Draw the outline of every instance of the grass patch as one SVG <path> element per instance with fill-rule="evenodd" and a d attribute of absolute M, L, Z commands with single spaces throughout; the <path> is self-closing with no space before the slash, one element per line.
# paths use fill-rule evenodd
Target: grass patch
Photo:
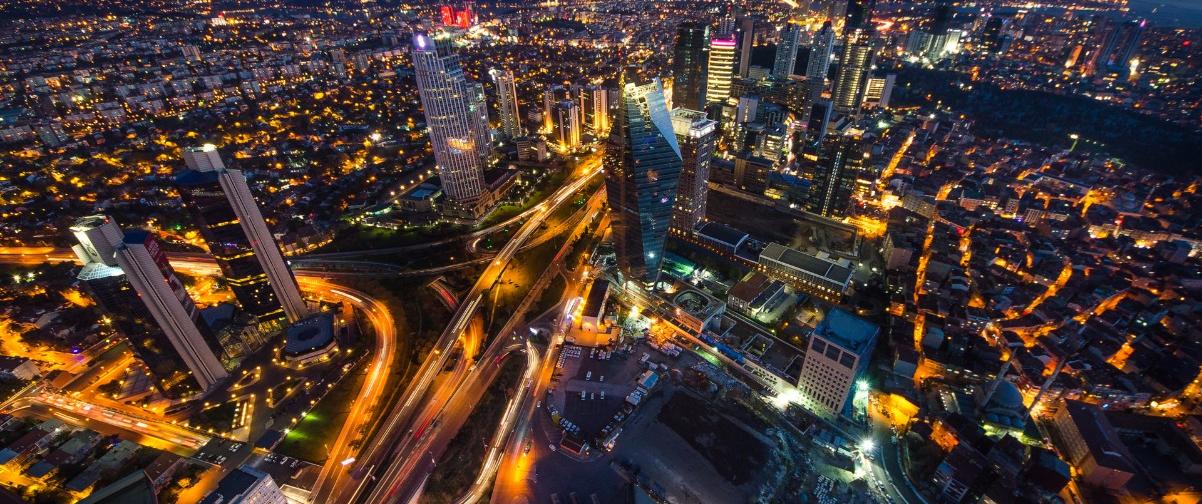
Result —
<path fill-rule="evenodd" d="M 676 393 L 660 411 L 656 418 L 683 438 L 692 448 L 696 450 L 726 479 L 734 485 L 740 485 L 751 480 L 755 473 L 768 459 L 768 447 L 724 414 L 714 409 L 712 405 L 688 393 Z"/>
<path fill-rule="evenodd" d="M 356 366 L 352 373 L 342 378 L 309 413 L 293 426 L 274 451 L 281 454 L 322 465 L 328 457 L 328 445 L 336 440 L 354 400 L 366 378 L 367 372 L 366 359 Z M 278 421 L 288 422 L 287 418 Z"/>
<path fill-rule="evenodd" d="M 442 224 L 395 230 L 387 228 L 355 224 L 338 232 L 334 240 L 315 251 L 315 253 L 336 252 L 396 247 L 428 242 L 467 232 L 468 226 L 448 224 Z"/>
<path fill-rule="evenodd" d="M 506 401 L 515 390 L 522 375 L 525 358 L 511 358 L 506 361 L 491 387 L 486 391 L 456 435 L 447 446 L 428 481 L 423 496 L 423 502 L 434 503 L 451 503 L 464 495 L 476 478 L 478 469 L 483 464 L 486 442 L 492 439 L 504 409 Z"/>
<path fill-rule="evenodd" d="M 487 300 L 485 305 L 488 309 L 485 319 L 487 323 L 486 333 L 492 335 L 494 331 L 500 329 L 511 316 L 532 287 L 544 273 L 549 263 L 563 243 L 563 237 L 558 237 L 536 247 L 519 253 L 510 261 L 501 278 L 486 292 Z"/>

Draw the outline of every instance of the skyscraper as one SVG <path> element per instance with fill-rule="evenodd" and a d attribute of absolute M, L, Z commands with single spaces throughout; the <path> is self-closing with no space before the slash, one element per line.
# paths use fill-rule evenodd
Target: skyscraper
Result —
<path fill-rule="evenodd" d="M 715 149 L 717 122 L 708 118 L 704 112 L 679 108 L 671 111 L 672 126 L 681 152 L 682 161 L 674 209 L 670 226 L 675 232 L 683 234 L 691 233 L 705 216 L 711 158 Z"/>
<path fill-rule="evenodd" d="M 543 104 L 544 128 L 544 132 L 551 132 L 553 125 L 553 109 L 556 104 L 562 101 L 572 99 L 570 88 L 566 87 L 562 84 L 552 84 L 544 91 Z"/>
<path fill-rule="evenodd" d="M 829 21 L 815 34 L 808 61 L 805 75 L 811 84 L 811 90 L 821 91 L 825 84 L 825 79 L 828 73 L 835 37 L 835 33 Z"/>
<path fill-rule="evenodd" d="M 873 57 L 871 18 L 874 0 L 849 0 L 847 7 L 843 38 L 843 46 L 839 55 L 839 67 L 833 89 L 833 104 L 836 111 L 845 114 L 855 114 L 859 112 L 862 101 L 867 77 L 872 65 Z"/>
<path fill-rule="evenodd" d="M 800 43 L 800 39 L 802 27 L 798 25 L 790 23 L 786 23 L 781 32 L 780 40 L 776 48 L 775 59 L 771 75 L 776 78 L 781 79 L 787 79 L 793 72 Z"/>
<path fill-rule="evenodd" d="M 751 54 L 755 36 L 755 22 L 754 18 L 744 16 L 738 19 L 738 27 L 734 38 L 739 42 L 738 65 L 738 69 L 737 73 L 739 77 L 744 78 L 748 76 L 750 66 Z M 725 38 L 729 34 L 719 34 Z"/>
<path fill-rule="evenodd" d="M 125 233 L 122 243 L 116 247 L 115 257 L 125 276 L 165 335 L 172 349 L 182 360 L 201 391 L 207 391 L 228 376 L 217 357 L 219 347 L 199 320 L 199 311 L 168 263 L 165 254 L 150 234 L 143 230 L 134 230 Z M 145 351 L 168 351 L 168 348 L 145 348 Z"/>
<path fill-rule="evenodd" d="M 174 399 L 187 398 L 203 392 L 226 375 L 215 355 L 220 354 L 219 346 L 199 318 L 199 312 L 152 237 L 144 231 L 122 232 L 116 222 L 103 214 L 80 218 L 70 228 L 79 243 L 72 247 L 84 265 L 77 278 L 120 334 L 128 340 L 134 352 L 145 365 L 163 396 Z"/>
<path fill-rule="evenodd" d="M 572 152 L 581 145 L 581 117 L 580 108 L 573 100 L 566 100 L 556 103 L 552 108 L 553 123 L 552 136 L 561 152 Z"/>
<path fill-rule="evenodd" d="M 284 260 L 279 248 L 265 221 L 242 172 L 226 168 L 214 145 L 207 145 L 197 149 L 185 150 L 183 158 L 188 169 L 176 176 L 181 195 L 203 237 L 242 309 L 263 324 L 275 324 L 286 318 L 290 323 L 309 314 L 294 277 Z"/>
<path fill-rule="evenodd" d="M 513 71 L 506 69 L 493 69 L 489 71 L 497 90 L 498 102 L 501 124 L 501 131 L 512 139 L 523 135 L 519 109 L 516 94 L 516 88 Z"/>
<path fill-rule="evenodd" d="M 827 137 L 821 148 L 807 203 L 807 211 L 827 217 L 840 217 L 848 210 L 858 177 L 867 164 L 869 154 L 862 140 L 862 131 L 850 129 L 840 134 L 834 134 Z"/>
<path fill-rule="evenodd" d="M 651 284 L 657 280 L 663 257 L 663 249 L 673 210 L 681 167 L 681 150 L 674 133 L 671 115 L 668 111 L 660 82 L 656 79 L 640 84 L 633 69 L 628 68 L 622 78 L 620 105 L 609 139 L 605 155 L 605 185 L 613 219 L 613 233 L 619 270 L 629 280 Z"/>
<path fill-rule="evenodd" d="M 710 51 L 708 60 L 707 71 L 706 104 L 725 103 L 730 96 L 732 77 L 734 71 L 736 42 L 733 38 L 715 38 L 710 41 Z"/>
<path fill-rule="evenodd" d="M 610 128 L 609 91 L 603 87 L 593 84 L 574 86 L 574 95 L 579 104 L 580 118 L 583 128 L 599 138 L 608 134 Z"/>
<path fill-rule="evenodd" d="M 445 55 L 440 55 L 435 42 L 422 32 L 413 36 L 412 55 L 419 94 L 424 111 L 438 171 L 444 191 L 456 208 L 456 212 L 472 216 L 482 215 L 491 202 L 484 201 L 486 190 L 483 178 L 483 153 L 489 149 L 479 143 L 488 135 L 481 131 L 480 105 L 475 93 L 476 85 L 465 78 L 457 56 L 444 48 Z"/>
<path fill-rule="evenodd" d="M 709 54 L 709 26 L 700 23 L 688 21 L 682 23 L 678 26 L 673 55 L 673 102 L 675 106 L 699 111 L 704 108 L 706 97 L 706 70 Z"/>

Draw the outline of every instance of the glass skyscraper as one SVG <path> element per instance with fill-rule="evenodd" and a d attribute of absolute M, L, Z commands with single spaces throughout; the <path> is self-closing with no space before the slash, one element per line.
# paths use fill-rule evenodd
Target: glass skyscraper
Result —
<path fill-rule="evenodd" d="M 613 217 L 613 232 L 619 269 L 626 279 L 650 284 L 657 280 L 663 257 L 664 245 L 672 216 L 682 163 L 681 150 L 675 135 L 670 114 L 658 78 L 641 84 L 633 70 L 628 68 L 620 85 L 619 110 L 608 141 L 604 165 L 607 196 Z"/>
<path fill-rule="evenodd" d="M 695 110 L 704 110 L 706 95 L 706 71 L 709 49 L 709 26 L 701 23 L 693 22 L 685 22 L 678 25 L 673 57 L 673 106 Z"/>

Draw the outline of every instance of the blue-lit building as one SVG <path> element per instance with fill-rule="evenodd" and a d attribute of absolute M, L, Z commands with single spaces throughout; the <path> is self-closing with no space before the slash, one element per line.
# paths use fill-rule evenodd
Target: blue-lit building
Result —
<path fill-rule="evenodd" d="M 880 330 L 876 324 L 838 308 L 831 309 L 811 334 L 801 369 L 798 387 L 802 394 L 802 405 L 819 415 L 828 418 L 842 416 L 850 418 L 853 412 L 852 401 L 858 382 L 866 370 Z"/>
<path fill-rule="evenodd" d="M 670 113 L 666 105 L 662 87 L 658 79 L 640 84 L 632 69 L 627 69 L 622 82 L 618 113 L 608 141 L 604 167 L 608 202 L 612 210 L 614 243 L 619 269 L 626 280 L 652 283 L 657 280 L 663 256 L 664 245 L 671 221 L 682 163 L 681 151 L 674 132 Z"/>

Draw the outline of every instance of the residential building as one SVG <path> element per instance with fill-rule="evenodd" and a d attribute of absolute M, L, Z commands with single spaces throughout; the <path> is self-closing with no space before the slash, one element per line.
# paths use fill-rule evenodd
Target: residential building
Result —
<path fill-rule="evenodd" d="M 835 43 L 835 32 L 828 20 L 815 35 L 807 63 L 805 75 L 813 89 L 822 90 L 829 70 L 832 53 Z"/>
<path fill-rule="evenodd" d="M 786 23 L 780 33 L 780 38 L 777 45 L 773 67 L 771 74 L 774 78 L 783 79 L 788 79 L 793 73 L 801 38 L 802 26 L 790 23 Z"/>
<path fill-rule="evenodd" d="M 708 118 L 704 112 L 681 108 L 671 111 L 673 129 L 680 147 L 682 159 L 679 182 L 672 219 L 671 228 L 679 233 L 686 234 L 692 232 L 705 216 L 710 166 L 715 147 L 717 122 Z"/>
<path fill-rule="evenodd" d="M 495 85 L 498 98 L 498 108 L 500 115 L 501 131 L 510 138 L 517 138 L 523 135 L 520 112 L 516 92 L 516 85 L 513 72 L 508 69 L 493 69 L 489 72 Z"/>
<path fill-rule="evenodd" d="M 842 48 L 839 54 L 839 67 L 833 87 L 832 98 L 835 111 L 845 114 L 853 115 L 858 113 L 862 104 L 866 81 L 874 60 L 873 31 L 871 17 L 875 0 L 849 0 L 845 19 Z"/>

